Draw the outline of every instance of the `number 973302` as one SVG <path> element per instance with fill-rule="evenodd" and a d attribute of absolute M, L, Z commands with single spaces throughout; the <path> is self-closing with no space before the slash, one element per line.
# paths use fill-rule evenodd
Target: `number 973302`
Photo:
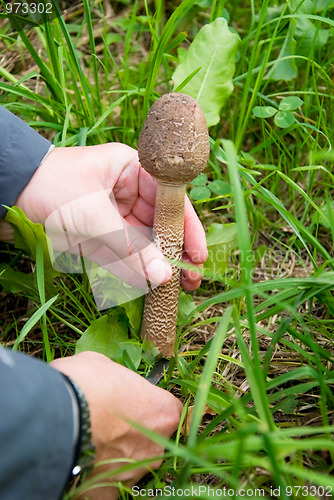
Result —
<path fill-rule="evenodd" d="M 53 15 L 53 4 L 50 2 L 46 2 L 42 1 L 26 2 L 28 1 L 18 1 L 6 2 L 5 5 L 3 4 L 0 5 L 0 12 L 3 12 L 7 14 L 19 15 L 24 17 L 28 17 L 40 14 L 44 14 Z"/>
<path fill-rule="evenodd" d="M 333 490 L 331 486 L 317 486 L 313 485 L 309 486 L 298 486 L 288 486 L 284 489 L 287 496 L 293 496 L 294 498 L 299 497 L 317 497 L 332 498 L 332 494 Z"/>

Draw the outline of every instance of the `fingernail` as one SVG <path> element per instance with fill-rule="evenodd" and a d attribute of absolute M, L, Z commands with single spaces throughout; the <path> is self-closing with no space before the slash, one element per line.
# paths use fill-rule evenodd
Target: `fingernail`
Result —
<path fill-rule="evenodd" d="M 161 284 L 166 282 L 170 279 L 172 275 L 172 271 L 171 267 L 168 263 L 163 261 L 159 259 L 155 259 L 149 263 L 146 267 L 146 272 L 149 280 L 156 284 Z"/>

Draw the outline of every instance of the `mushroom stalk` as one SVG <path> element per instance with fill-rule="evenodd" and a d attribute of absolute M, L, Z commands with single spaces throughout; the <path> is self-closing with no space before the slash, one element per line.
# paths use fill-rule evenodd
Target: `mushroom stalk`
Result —
<path fill-rule="evenodd" d="M 154 241 L 166 257 L 179 262 L 182 256 L 184 217 L 185 185 L 204 170 L 209 157 L 210 148 L 208 131 L 203 111 L 196 101 L 188 95 L 177 93 L 170 93 L 161 97 L 153 104 L 144 124 L 139 138 L 138 149 L 139 157 L 142 167 L 151 174 L 157 182 L 157 190 L 154 223 Z M 151 290 L 146 296 L 141 331 L 141 336 L 154 341 L 164 357 L 169 357 L 174 354 L 180 275 L 180 268 L 172 265 L 173 273 L 170 281 Z"/>
<path fill-rule="evenodd" d="M 174 353 L 174 347 L 176 332 L 176 324 L 178 309 L 178 302 L 180 282 L 180 268 L 172 263 L 181 260 L 183 243 L 184 227 L 184 214 L 185 184 L 171 184 L 158 182 L 157 187 L 153 233 L 155 245 L 160 249 L 164 256 L 171 260 L 173 274 L 171 279 L 165 284 L 152 289 L 146 296 L 141 330 L 143 336 L 154 342 L 165 357 L 171 357 Z"/>

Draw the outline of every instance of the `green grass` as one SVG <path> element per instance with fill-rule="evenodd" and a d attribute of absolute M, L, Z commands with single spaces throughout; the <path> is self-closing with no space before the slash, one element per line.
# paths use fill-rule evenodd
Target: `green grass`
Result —
<path fill-rule="evenodd" d="M 248 2 L 200 1 L 111 2 L 117 15 L 106 17 L 102 3 L 87 0 L 64 16 L 17 34 L 17 20 L 0 19 L 0 44 L 2 65 L 0 69 L 0 102 L 59 146 L 88 145 L 118 140 L 136 148 L 139 132 L 151 103 L 160 95 L 173 89 L 172 74 L 179 61 L 179 47 L 187 48 L 202 26 L 223 15 L 241 39 L 237 54 L 234 91 L 221 112 L 221 120 L 210 129 L 212 151 L 207 171 L 208 183 L 219 179 L 230 187 L 203 200 L 193 199 L 206 230 L 217 223 L 223 242 L 227 224 L 237 224 L 237 238 L 231 244 L 221 243 L 217 246 L 226 252 L 226 262 L 218 260 L 218 247 L 212 246 L 201 289 L 192 294 L 195 307 L 181 309 L 177 341 L 187 346 L 161 384 L 179 396 L 185 404 L 183 419 L 188 422 L 186 435 L 179 429 L 175 439 L 169 441 L 149 434 L 167 447 L 163 466 L 142 482 L 143 488 L 162 488 L 167 476 L 173 488 L 185 488 L 202 484 L 222 488 L 262 491 L 269 498 L 280 490 L 279 498 L 313 498 L 334 490 L 333 469 L 334 446 L 332 421 L 334 408 L 333 335 L 334 232 L 332 155 L 331 151 L 334 126 L 334 21 L 334 1 L 300 2 Z M 51 276 L 37 232 L 36 243 L 28 252 L 37 261 L 34 274 L 30 273 L 30 261 L 19 250 L 3 245 L 0 256 L 13 273 L 9 284 L 0 276 L 4 291 L 1 300 L 5 321 L 0 330 L 2 344 L 42 356 L 46 360 L 74 353 L 76 340 L 101 314 L 94 304 L 86 276 Z M 252 113 L 255 106 L 273 106 L 276 110 L 286 96 L 298 96 L 304 103 L 292 112 L 294 121 L 286 129 L 276 124 L 274 117 L 258 118 Z M 193 407 L 193 420 L 187 421 L 187 407 Z M 123 498 L 131 498 L 126 487 L 121 486 Z M 149 367 L 142 362 L 139 369 L 144 374 Z M 65 498 L 73 498 L 77 492 L 71 492 Z M 202 498 L 210 498 L 202 489 Z"/>

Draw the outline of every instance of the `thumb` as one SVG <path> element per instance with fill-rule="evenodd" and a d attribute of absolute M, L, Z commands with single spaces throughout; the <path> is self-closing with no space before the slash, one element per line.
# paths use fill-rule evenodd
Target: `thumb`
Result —
<path fill-rule="evenodd" d="M 172 270 L 170 265 L 159 249 L 152 243 L 152 229 L 144 226 L 131 226 L 120 214 L 116 202 L 111 193 L 107 191 L 100 191 L 75 200 L 60 207 L 47 218 L 45 225 L 47 234 L 51 242 L 53 251 L 67 252 L 89 258 L 101 266 L 110 270 L 121 264 L 120 269 L 127 269 L 156 285 L 165 283 L 172 277 Z M 123 281 L 129 282 L 129 272 Z M 122 278 L 118 273 L 118 277 Z"/>
<path fill-rule="evenodd" d="M 123 228 L 100 236 L 99 240 L 121 260 L 123 265 L 125 265 L 139 275 L 149 281 L 153 284 L 157 285 L 166 283 L 172 277 L 172 269 L 170 264 L 157 247 L 152 241 L 152 229 L 144 226 L 130 226 L 123 218 Z M 112 262 L 110 261 L 102 263 L 103 267 L 108 268 Z M 127 276 L 124 276 L 124 281 L 127 281 Z"/>

